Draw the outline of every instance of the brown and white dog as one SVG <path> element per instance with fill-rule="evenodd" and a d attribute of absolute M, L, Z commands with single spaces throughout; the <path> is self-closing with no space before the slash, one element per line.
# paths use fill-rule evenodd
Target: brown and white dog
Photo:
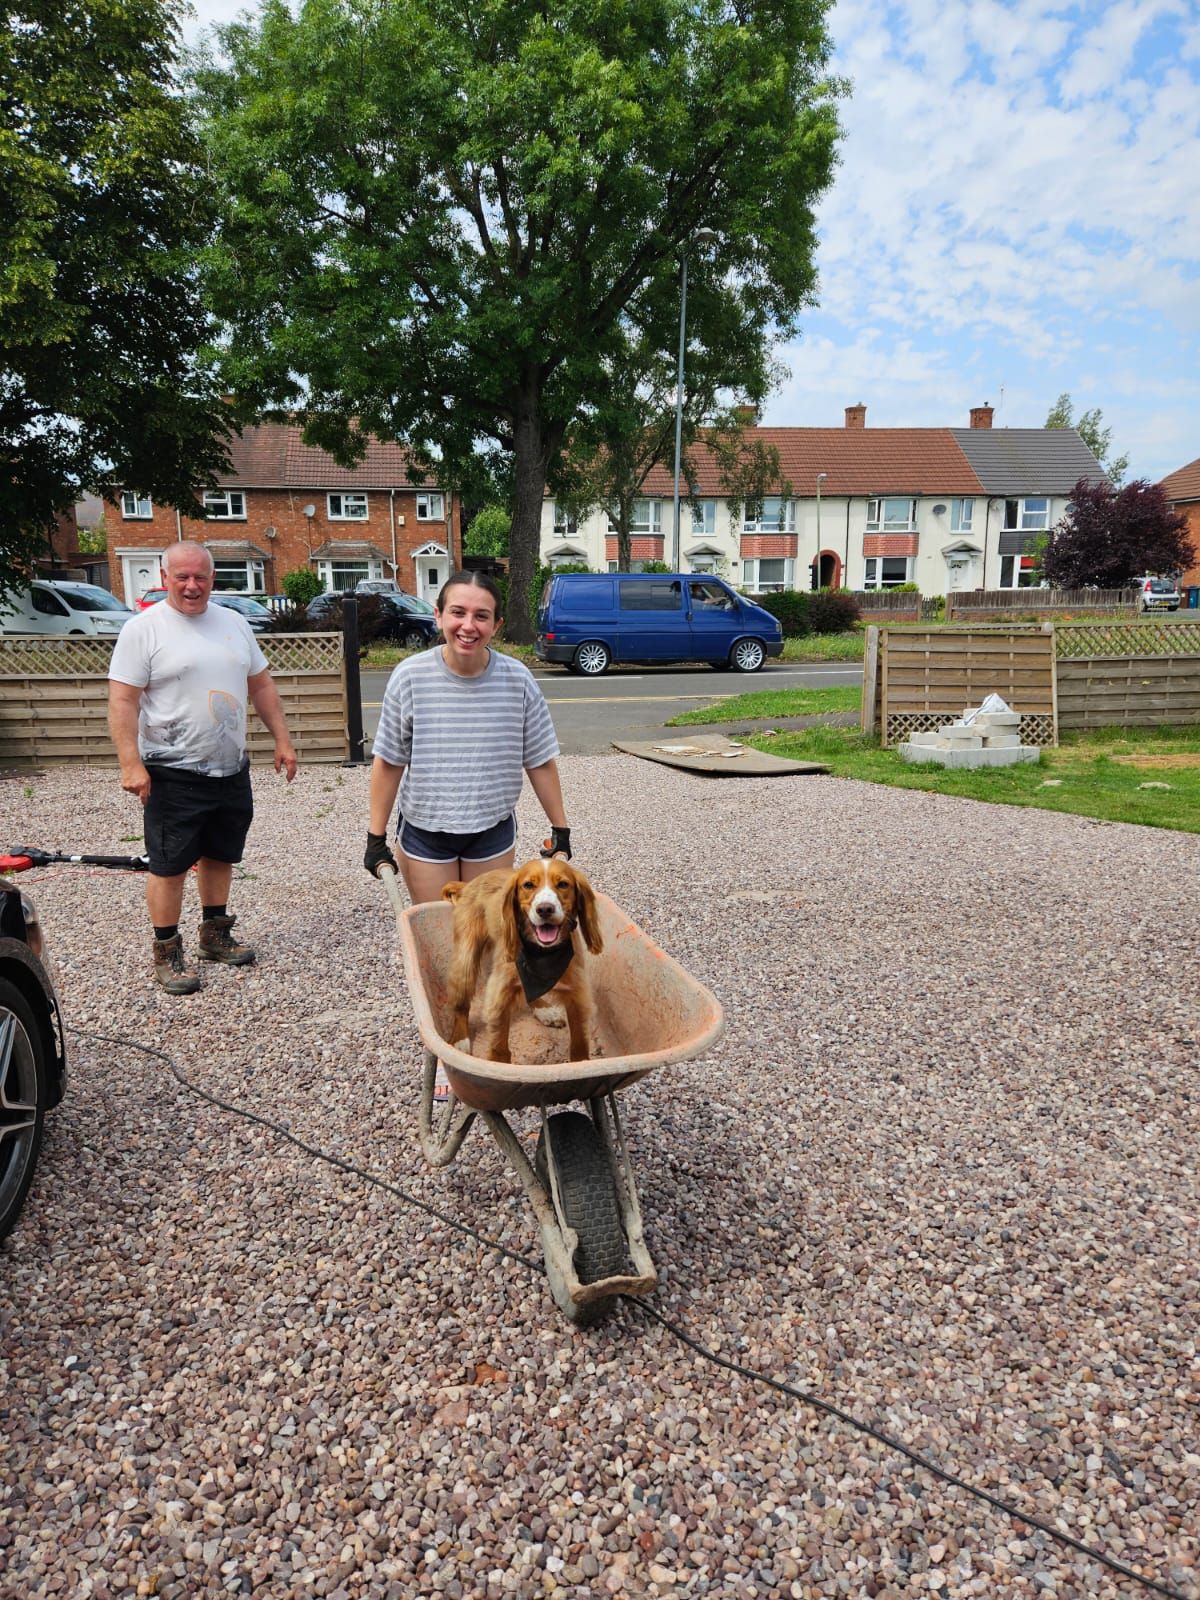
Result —
<path fill-rule="evenodd" d="M 473 1053 L 494 1061 L 510 1062 L 509 1034 L 512 1017 L 523 994 L 530 1007 L 562 1003 L 568 1021 L 571 1061 L 589 1059 L 594 1000 L 583 946 L 594 955 L 602 950 L 594 893 L 586 876 L 562 857 L 531 859 L 512 871 L 492 870 L 467 883 L 450 883 L 441 896 L 453 904 L 453 950 L 449 978 L 449 999 L 454 1011 L 451 1041 L 467 1039 L 469 1011 L 481 976 L 482 957 L 491 956 L 481 1003 L 481 1034 Z"/>

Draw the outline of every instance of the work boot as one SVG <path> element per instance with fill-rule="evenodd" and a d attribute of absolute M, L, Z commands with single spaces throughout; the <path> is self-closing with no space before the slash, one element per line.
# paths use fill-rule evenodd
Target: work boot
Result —
<path fill-rule="evenodd" d="M 203 960 L 238 966 L 250 964 L 256 960 L 254 948 L 236 942 L 230 932 L 237 918 L 231 915 L 218 915 L 203 919 L 200 923 L 198 957 Z"/>
<path fill-rule="evenodd" d="M 154 970 L 156 981 L 168 994 L 183 995 L 197 992 L 201 987 L 198 974 L 187 966 L 183 952 L 182 936 L 177 933 L 172 938 L 164 940 L 154 939 Z"/>

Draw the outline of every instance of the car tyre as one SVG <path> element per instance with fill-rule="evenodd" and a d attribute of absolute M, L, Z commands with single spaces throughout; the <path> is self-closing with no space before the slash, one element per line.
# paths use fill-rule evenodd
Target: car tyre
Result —
<path fill-rule="evenodd" d="M 730 654 L 729 665 L 735 671 L 748 673 L 758 671 L 764 664 L 766 657 L 765 648 L 759 639 L 743 638 L 735 642 Z"/>
<path fill-rule="evenodd" d="M 626 1268 L 626 1248 L 617 1196 L 603 1142 L 590 1116 L 569 1110 L 549 1117 L 539 1137 L 534 1164 L 537 1175 L 549 1194 L 549 1166 L 545 1143 L 548 1134 L 553 1146 L 564 1217 L 579 1239 L 573 1266 L 581 1285 L 621 1274 Z M 555 1298 L 570 1321 L 580 1327 L 592 1327 L 609 1316 L 614 1304 L 607 1298 L 581 1305 Z"/>
<path fill-rule="evenodd" d="M 606 673 L 611 663 L 611 651 L 602 641 L 590 640 L 579 645 L 575 653 L 573 664 L 574 670 L 583 675 L 596 676 Z"/>
<path fill-rule="evenodd" d="M 15 1224 L 31 1184 L 42 1140 L 45 1110 L 50 1097 L 51 1066 L 46 1038 L 25 995 L 9 980 L 0 978 L 0 1239 L 4 1238 Z"/>
<path fill-rule="evenodd" d="M 415 650 L 423 649 L 430 642 L 428 637 L 421 629 L 411 628 L 404 632 L 401 643 L 404 649 Z"/>

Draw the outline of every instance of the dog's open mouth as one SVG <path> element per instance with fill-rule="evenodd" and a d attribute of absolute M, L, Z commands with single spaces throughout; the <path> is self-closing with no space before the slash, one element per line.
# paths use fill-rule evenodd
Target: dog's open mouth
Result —
<path fill-rule="evenodd" d="M 554 945 L 558 941 L 561 931 L 561 925 L 552 923 L 547 924 L 531 923 L 532 931 L 537 942 L 540 946 L 547 947 Z"/>

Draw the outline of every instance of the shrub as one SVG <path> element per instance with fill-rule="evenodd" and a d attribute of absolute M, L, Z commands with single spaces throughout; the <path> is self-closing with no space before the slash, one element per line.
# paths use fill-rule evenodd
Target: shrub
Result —
<path fill-rule="evenodd" d="M 301 567 L 285 574 L 282 580 L 282 590 L 292 604 L 301 607 L 306 606 L 314 598 L 323 591 L 323 584 L 316 571 L 309 567 Z"/>
<path fill-rule="evenodd" d="M 810 620 L 810 604 L 816 597 L 805 591 L 792 590 L 751 596 L 752 601 L 780 620 L 784 637 L 801 637 L 812 631 Z"/>
<path fill-rule="evenodd" d="M 504 557 L 508 555 L 511 518 L 507 510 L 500 505 L 484 506 L 471 520 L 465 534 L 465 553 L 472 556 Z"/>
<path fill-rule="evenodd" d="M 852 591 L 823 589 L 808 596 L 808 620 L 811 631 L 820 634 L 833 634 L 852 631 L 855 625 L 860 619 L 860 608 L 857 598 Z"/>
<path fill-rule="evenodd" d="M 666 563 L 658 560 L 648 560 L 641 563 L 641 571 L 646 574 L 664 574 L 672 572 L 674 569 Z"/>

